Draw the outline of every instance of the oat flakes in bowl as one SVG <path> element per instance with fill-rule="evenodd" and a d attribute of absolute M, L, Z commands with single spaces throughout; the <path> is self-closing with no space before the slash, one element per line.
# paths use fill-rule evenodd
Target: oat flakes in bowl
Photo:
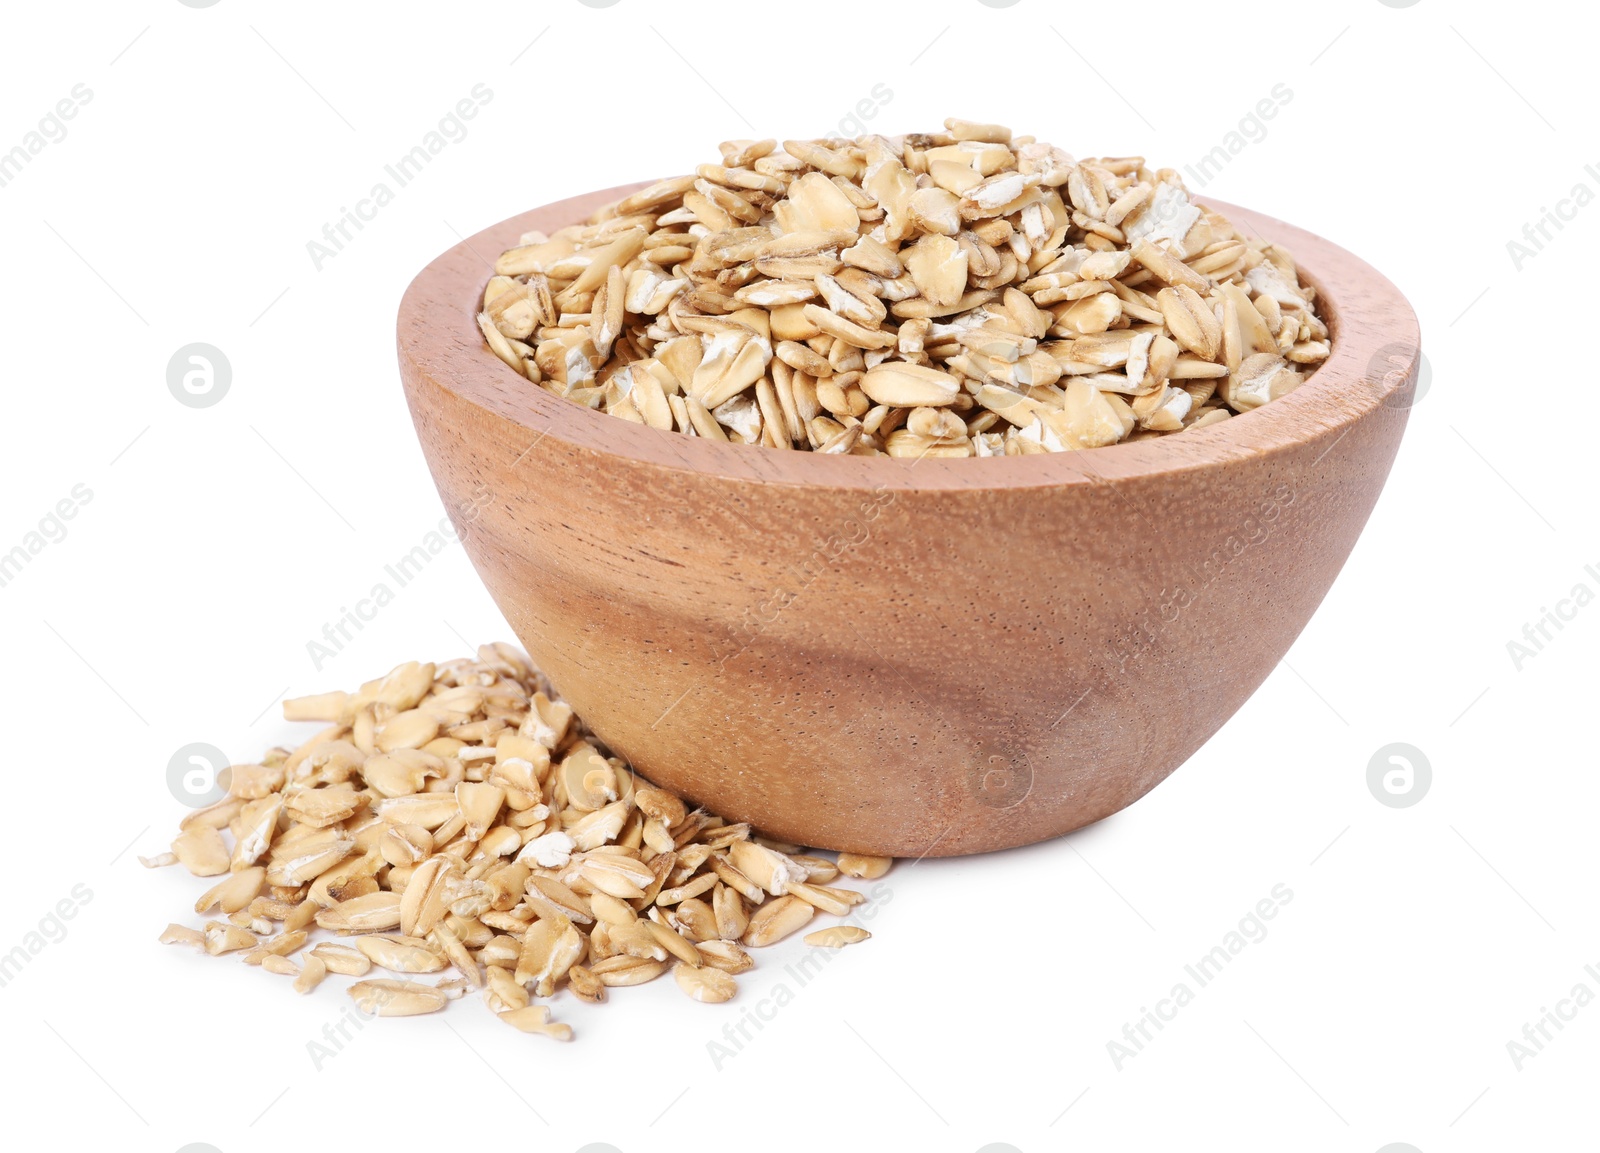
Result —
<path fill-rule="evenodd" d="M 1220 212 L 1193 202 L 1175 170 L 1149 168 L 1142 157 L 1083 159 L 999 126 L 950 119 L 943 133 L 841 140 L 725 141 L 720 162 L 653 184 L 600 209 L 584 224 L 526 233 L 499 257 L 478 320 L 486 342 L 502 360 L 554 394 L 623 419 L 707 439 L 842 454 L 915 458 L 1016 455 L 1099 447 L 1212 425 L 1289 393 L 1330 354 L 1329 330 L 1287 249 L 1239 232 Z"/>

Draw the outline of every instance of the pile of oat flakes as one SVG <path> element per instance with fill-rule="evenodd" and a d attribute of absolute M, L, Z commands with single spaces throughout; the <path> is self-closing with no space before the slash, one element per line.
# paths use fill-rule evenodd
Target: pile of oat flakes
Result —
<path fill-rule="evenodd" d="M 396 1017 L 432 1012 L 474 989 L 500 1018 L 526 1032 L 570 1040 L 571 1026 L 551 1020 L 547 1000 L 563 989 L 586 1001 L 604 1001 L 607 988 L 643 984 L 667 973 L 695 1001 L 724 1002 L 736 995 L 735 975 L 754 966 L 747 949 L 782 941 L 822 914 L 844 919 L 866 898 L 861 890 L 833 884 L 841 876 L 874 880 L 888 871 L 889 859 L 841 854 L 832 861 L 762 837 L 743 824 L 730 824 L 646 783 L 604 750 L 519 649 L 499 643 L 480 648 L 475 659 L 405 664 L 359 689 L 285 701 L 284 717 L 326 726 L 294 750 L 273 748 L 255 764 L 230 766 L 223 800 L 187 815 L 169 852 L 141 862 L 152 867 L 181 863 L 196 876 L 219 878 L 194 904 L 204 927 L 168 926 L 161 941 L 240 957 L 310 993 L 329 973 L 358 978 L 347 990 L 364 1013 Z M 865 928 L 842 921 L 804 937 L 813 946 L 837 948 L 868 938 Z"/>

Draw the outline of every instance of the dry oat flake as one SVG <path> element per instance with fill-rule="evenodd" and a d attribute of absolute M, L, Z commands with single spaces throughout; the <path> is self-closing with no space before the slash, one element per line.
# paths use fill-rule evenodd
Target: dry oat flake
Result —
<path fill-rule="evenodd" d="M 846 853 L 827 860 L 689 806 L 643 780 L 595 739 L 523 653 L 507 644 L 480 647 L 475 659 L 405 664 L 349 693 L 335 692 L 285 701 L 285 718 L 324 725 L 296 749 L 271 748 L 257 763 L 230 766 L 225 799 L 185 817 L 168 853 L 139 860 L 149 868 L 180 863 L 196 876 L 216 879 L 194 904 L 203 926 L 169 925 L 159 939 L 215 955 L 232 954 L 308 994 L 331 974 L 356 979 L 346 990 L 364 1014 L 405 1016 L 435 1012 L 469 991 L 477 991 L 500 1018 L 521 1031 L 568 1041 L 572 1027 L 551 1020 L 551 999 L 606 1000 L 607 988 L 643 984 L 672 970 L 676 985 L 695 1001 L 725 1002 L 737 994 L 735 976 L 755 965 L 748 950 L 777 942 L 823 917 L 847 919 L 866 894 L 836 880 L 881 878 L 891 861 Z M 815 947 L 838 948 L 870 937 L 859 925 L 837 922 L 806 937 Z"/>
<path fill-rule="evenodd" d="M 499 256 L 477 320 L 489 347 L 511 367 L 560 397 L 653 428 L 721 441 L 842 454 L 906 457 L 1013 455 L 1098 447 L 1208 426 L 1287 394 L 1330 354 L 1329 331 L 1316 309 L 1316 294 L 1282 246 L 1240 234 L 1221 214 L 1192 201 L 1177 173 L 1132 157 L 1077 160 L 1059 148 L 995 125 L 949 119 L 942 133 L 800 141 L 736 140 L 721 144 L 721 162 L 652 185 L 549 237 L 534 231 Z"/>

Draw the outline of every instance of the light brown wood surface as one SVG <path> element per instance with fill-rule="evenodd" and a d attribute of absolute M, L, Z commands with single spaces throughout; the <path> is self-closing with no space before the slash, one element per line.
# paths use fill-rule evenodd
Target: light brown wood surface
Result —
<path fill-rule="evenodd" d="M 855 458 L 714 443 L 623 421 L 555 397 L 515 373 L 486 349 L 473 318 L 494 257 L 527 230 L 572 224 L 639 184 L 556 203 L 490 227 L 440 256 L 408 288 L 397 322 L 401 373 L 422 449 L 475 567 L 527 650 L 603 740 L 650 778 L 723 815 L 803 845 L 900 856 L 965 854 L 1038 841 L 1103 818 L 1139 798 L 1185 761 L 1259 687 L 1320 604 L 1372 510 L 1398 448 L 1416 378 L 1418 327 L 1412 309 L 1389 281 L 1351 254 L 1306 232 L 1231 205 L 1214 204 L 1238 226 L 1288 246 L 1317 290 L 1334 335 L 1332 357 L 1296 393 L 1207 429 L 1083 452 L 990 459 Z"/>

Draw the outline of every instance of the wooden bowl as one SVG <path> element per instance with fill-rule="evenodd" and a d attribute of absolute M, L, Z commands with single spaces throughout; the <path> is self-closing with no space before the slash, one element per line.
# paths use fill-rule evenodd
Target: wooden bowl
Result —
<path fill-rule="evenodd" d="M 1241 208 L 1215 204 L 1238 226 L 1287 245 L 1318 292 L 1334 337 L 1331 358 L 1295 393 L 1211 428 L 1089 451 L 980 460 L 857 458 L 714 443 L 623 421 L 552 396 L 512 371 L 487 350 L 473 318 L 495 256 L 526 231 L 574 224 L 639 184 L 561 201 L 492 226 L 438 257 L 411 284 L 398 311 L 399 360 L 411 413 L 435 481 L 478 572 L 525 647 L 601 739 L 653 780 L 728 818 L 803 845 L 897 856 L 966 854 L 1035 842 L 1086 825 L 1131 804 L 1185 761 L 1260 685 L 1307 622 L 1348 556 L 1389 472 L 1414 394 L 1419 333 L 1413 310 L 1389 280 L 1347 252 L 1311 234 Z"/>

